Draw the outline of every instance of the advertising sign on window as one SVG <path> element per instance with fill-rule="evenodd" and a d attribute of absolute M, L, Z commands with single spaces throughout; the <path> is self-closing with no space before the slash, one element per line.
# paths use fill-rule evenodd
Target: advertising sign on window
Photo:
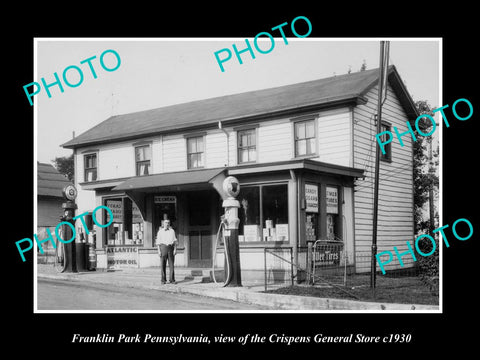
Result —
<path fill-rule="evenodd" d="M 113 222 L 122 222 L 123 220 L 123 213 L 122 200 L 107 200 L 106 202 L 106 206 L 112 211 L 113 215 Z M 107 211 L 107 222 L 110 222 L 109 216 L 110 217 L 109 213 Z"/>
<path fill-rule="evenodd" d="M 309 184 L 305 184 L 305 192 L 306 208 L 306 212 L 314 213 L 318 213 L 318 186 L 316 185 Z"/>
<path fill-rule="evenodd" d="M 327 210 L 326 212 L 330 214 L 338 214 L 338 189 L 335 187 L 326 187 L 326 202 Z"/>

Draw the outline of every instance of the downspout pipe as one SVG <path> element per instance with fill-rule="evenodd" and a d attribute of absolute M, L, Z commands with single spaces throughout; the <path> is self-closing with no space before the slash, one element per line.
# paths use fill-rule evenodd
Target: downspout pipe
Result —
<path fill-rule="evenodd" d="M 227 162 L 226 166 L 228 166 L 230 165 L 229 156 L 229 133 L 223 128 L 222 123 L 219 119 L 218 124 L 218 128 L 224 132 L 226 136 L 227 140 L 227 147 L 226 151 L 227 155 Z"/>

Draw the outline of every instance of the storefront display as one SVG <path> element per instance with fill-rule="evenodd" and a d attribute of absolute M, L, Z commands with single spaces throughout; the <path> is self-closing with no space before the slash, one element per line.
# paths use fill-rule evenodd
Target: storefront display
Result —
<path fill-rule="evenodd" d="M 336 183 L 335 178 L 325 178 L 309 173 L 302 173 L 294 180 L 285 173 L 274 176 L 240 175 L 241 189 L 237 197 L 240 206 L 238 209 L 240 254 L 245 258 L 260 252 L 263 247 L 285 251 L 299 243 L 299 254 L 318 240 L 329 244 L 340 245 L 344 242 L 342 238 L 344 211 L 343 205 L 346 200 L 342 184 Z M 169 219 L 175 230 L 179 243 L 177 257 L 179 266 L 185 266 L 202 268 L 211 266 L 213 258 L 212 252 L 224 210 L 221 206 L 222 198 L 212 189 L 180 191 L 151 192 L 142 197 L 134 193 L 103 196 L 103 203 L 112 210 L 112 226 L 102 231 L 103 248 L 109 249 L 103 261 L 109 266 L 158 266 L 156 234 L 164 219 Z M 323 266 L 336 266 L 338 258 L 330 248 L 324 251 L 319 249 L 317 262 Z M 125 249 L 137 247 L 137 254 L 129 253 Z M 125 250 L 125 254 L 112 248 Z"/>
<path fill-rule="evenodd" d="M 305 233 L 306 241 L 313 241 L 317 240 L 318 230 L 319 197 L 318 192 L 319 187 L 315 184 L 305 183 L 305 210 L 306 214 L 305 227 Z"/>
<path fill-rule="evenodd" d="M 331 214 L 327 214 L 326 219 L 327 226 L 326 227 L 326 236 L 327 240 L 335 240 L 335 223 L 334 216 Z"/>
<path fill-rule="evenodd" d="M 111 246 L 134 245 L 143 245 L 144 229 L 143 218 L 136 204 L 129 197 L 120 197 L 118 198 L 110 198 L 105 200 L 105 205 L 111 209 L 113 216 L 113 221 L 112 225 L 105 229 L 107 242 L 106 245 Z M 111 221 L 110 216 L 106 211 L 107 222 Z"/>
<path fill-rule="evenodd" d="M 306 241 L 313 241 L 317 240 L 317 215 L 315 214 L 307 214 L 306 216 L 305 231 L 306 237 Z"/>
<path fill-rule="evenodd" d="M 238 198 L 241 206 L 239 213 L 240 224 L 239 229 L 239 237 L 240 241 L 247 242 L 261 241 L 265 242 L 272 241 L 288 241 L 288 184 L 264 184 L 262 185 L 243 186 Z"/>

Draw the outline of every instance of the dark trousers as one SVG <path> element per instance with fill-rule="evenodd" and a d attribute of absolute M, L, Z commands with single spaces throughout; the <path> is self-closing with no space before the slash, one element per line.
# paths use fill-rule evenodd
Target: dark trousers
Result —
<path fill-rule="evenodd" d="M 170 283 L 175 281 L 174 268 L 174 253 L 173 255 L 174 246 L 172 245 L 168 245 L 160 244 L 160 254 L 161 278 L 162 282 L 166 282 L 166 264 L 168 259 L 169 267 L 169 279 Z"/>

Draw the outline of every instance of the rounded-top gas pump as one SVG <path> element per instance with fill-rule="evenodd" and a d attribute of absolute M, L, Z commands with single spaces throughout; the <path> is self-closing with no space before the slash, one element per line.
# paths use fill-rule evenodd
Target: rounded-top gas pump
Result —
<path fill-rule="evenodd" d="M 240 204 L 236 198 L 240 191 L 240 185 L 237 179 L 232 176 L 228 176 L 223 183 L 223 189 L 227 196 L 227 199 L 223 200 L 222 206 L 225 210 L 224 221 L 225 225 L 224 229 L 225 249 L 225 254 L 227 266 L 228 268 L 226 272 L 227 276 L 224 286 L 229 286 L 233 287 L 242 286 L 241 281 L 241 274 L 238 237 L 238 228 L 239 224 L 238 211 Z"/>
<path fill-rule="evenodd" d="M 61 205 L 64 211 L 64 215 L 60 218 L 62 222 L 68 222 L 72 224 L 72 227 L 65 224 L 62 224 L 61 230 L 63 235 L 63 239 L 70 239 L 73 235 L 73 231 L 71 230 L 75 228 L 75 223 L 73 219 L 75 215 L 75 211 L 77 208 L 75 201 L 77 195 L 77 191 L 74 185 L 69 184 L 63 188 L 63 194 L 67 201 Z M 76 251 L 75 240 L 69 242 L 64 244 L 64 272 L 77 272 L 76 255 Z"/>

